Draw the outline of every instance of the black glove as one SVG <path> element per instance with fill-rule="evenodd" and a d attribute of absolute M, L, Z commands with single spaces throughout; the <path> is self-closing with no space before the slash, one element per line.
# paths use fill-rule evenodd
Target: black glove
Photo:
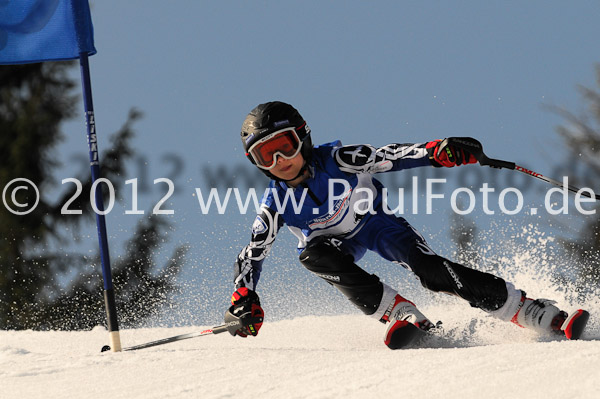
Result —
<path fill-rule="evenodd" d="M 463 148 L 453 145 L 450 139 L 442 140 L 435 140 L 426 144 L 426 147 L 430 161 L 434 167 L 450 167 L 464 165 L 478 162 L 474 155 L 470 153 Z"/>
<path fill-rule="evenodd" d="M 253 291 L 243 286 L 234 292 L 231 299 L 232 306 L 228 310 L 225 315 L 225 322 L 227 323 L 236 320 L 240 320 L 242 323 L 242 327 L 233 332 L 230 331 L 233 336 L 237 335 L 242 337 L 246 337 L 249 335 L 256 336 L 263 323 L 264 316 L 264 312 L 260 304 L 259 296 Z"/>

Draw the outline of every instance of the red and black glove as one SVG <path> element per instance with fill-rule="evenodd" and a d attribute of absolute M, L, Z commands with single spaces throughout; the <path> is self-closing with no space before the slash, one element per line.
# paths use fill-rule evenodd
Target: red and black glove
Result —
<path fill-rule="evenodd" d="M 438 167 L 450 167 L 476 163 L 477 159 L 472 154 L 461 148 L 458 148 L 448 142 L 448 139 L 444 140 L 438 140 L 432 141 L 426 144 L 426 148 L 429 156 L 429 159 L 433 166 Z"/>
<path fill-rule="evenodd" d="M 239 319 L 242 323 L 242 327 L 231 334 L 243 337 L 247 337 L 249 335 L 256 336 L 263 323 L 264 317 L 264 312 L 260 304 L 259 296 L 253 291 L 245 287 L 241 287 L 233 293 L 231 300 L 232 305 L 228 310 L 225 317 L 226 322 Z"/>

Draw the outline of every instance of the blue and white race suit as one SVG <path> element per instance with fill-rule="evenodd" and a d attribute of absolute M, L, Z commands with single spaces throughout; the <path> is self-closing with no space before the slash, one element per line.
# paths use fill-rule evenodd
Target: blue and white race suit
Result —
<path fill-rule="evenodd" d="M 320 236 L 336 237 L 344 242 L 344 252 L 350 253 L 357 262 L 368 249 L 375 250 L 388 260 L 406 263 L 406 255 L 397 249 L 402 247 L 402 241 L 387 245 L 384 234 L 374 234 L 375 230 L 383 228 L 382 223 L 401 230 L 400 240 L 415 240 L 416 232 L 401 218 L 385 214 L 381 209 L 383 185 L 372 176 L 376 173 L 395 171 L 423 166 L 431 166 L 424 143 L 418 144 L 391 144 L 378 148 L 368 145 L 357 145 L 343 146 L 338 141 L 315 147 L 309 167 L 310 177 L 296 188 L 291 188 L 284 182 L 271 180 L 268 193 L 261 200 L 261 209 L 253 224 L 251 242 L 240 252 L 235 265 L 235 288 L 244 286 L 254 290 L 260 277 L 262 264 L 272 245 L 280 228 L 285 224 L 298 239 L 298 251 L 302 251 L 310 241 Z"/>
<path fill-rule="evenodd" d="M 308 168 L 310 176 L 294 189 L 284 182 L 272 180 L 261 204 L 261 208 L 253 224 L 251 241 L 239 254 L 234 265 L 234 281 L 236 288 L 245 287 L 255 291 L 261 272 L 262 264 L 272 245 L 280 228 L 285 224 L 298 239 L 300 262 L 309 270 L 336 287 L 366 314 L 380 318 L 396 294 L 395 290 L 381 282 L 376 275 L 367 273 L 355 263 L 370 249 L 387 260 L 398 263 L 415 273 L 424 287 L 436 292 L 444 292 L 464 298 L 473 306 L 495 314 L 507 301 L 510 289 L 511 297 L 520 296 L 519 291 L 499 277 L 457 264 L 434 253 L 419 233 L 403 218 L 385 212 L 382 206 L 383 186 L 373 174 L 431 165 L 425 144 L 391 144 L 378 148 L 368 145 L 343 146 L 338 141 L 315 147 Z"/>

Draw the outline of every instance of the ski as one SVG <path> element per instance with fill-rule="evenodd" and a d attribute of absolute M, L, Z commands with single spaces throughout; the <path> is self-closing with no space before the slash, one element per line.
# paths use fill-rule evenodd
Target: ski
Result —
<path fill-rule="evenodd" d="M 590 316 L 589 312 L 579 309 L 566 319 L 561 329 L 562 329 L 565 334 L 566 338 L 570 340 L 576 340 L 580 338 L 586 326 Z"/>
<path fill-rule="evenodd" d="M 426 332 L 417 327 L 413 324 L 405 321 L 401 327 L 391 332 L 386 336 L 385 343 L 389 348 L 393 350 L 411 348 L 415 343 L 419 341 L 426 336 Z"/>
<path fill-rule="evenodd" d="M 419 348 L 424 343 L 434 338 L 438 343 L 442 343 L 444 332 L 442 322 L 438 321 L 434 327 L 428 330 L 423 330 L 411 323 L 407 322 L 397 329 L 396 329 L 387 336 L 384 342 L 391 350 L 404 349 L 412 349 Z"/>
<path fill-rule="evenodd" d="M 193 338 L 202 336 L 219 334 L 228 331 L 232 331 L 234 332 L 243 326 L 242 320 L 240 319 L 202 331 L 178 335 L 158 340 L 145 343 L 123 348 L 122 351 L 131 351 L 148 348 L 156 346 Z M 101 352 L 110 351 L 111 349 L 109 345 L 105 345 L 101 350 Z"/>

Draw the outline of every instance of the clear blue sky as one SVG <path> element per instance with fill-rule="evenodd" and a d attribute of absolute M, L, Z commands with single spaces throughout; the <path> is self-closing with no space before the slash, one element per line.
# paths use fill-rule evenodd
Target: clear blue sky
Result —
<path fill-rule="evenodd" d="M 225 2 L 183 1 L 151 3 L 134 0 L 91 2 L 98 54 L 90 60 L 99 132 L 113 132 L 123 120 L 130 105 L 140 108 L 147 115 L 139 126 L 138 146 L 150 155 L 172 150 L 197 161 L 231 159 L 241 161 L 237 132 L 246 113 L 257 103 L 277 98 L 294 104 L 312 125 L 316 142 L 342 137 L 345 142 L 368 142 L 383 144 L 394 141 L 415 141 L 454 135 L 470 135 L 480 138 L 488 150 L 500 156 L 527 159 L 540 156 L 559 119 L 541 107 L 543 103 L 578 107 L 575 84 L 594 84 L 593 65 L 599 61 L 597 41 L 600 31 L 597 21 L 600 10 L 598 2 L 520 1 L 488 2 L 472 1 L 436 2 L 379 1 Z"/>
<path fill-rule="evenodd" d="M 200 171 L 204 165 L 246 165 L 239 141 L 239 128 L 247 112 L 258 103 L 276 99 L 294 104 L 311 126 L 315 143 L 341 139 L 345 143 L 368 143 L 379 146 L 393 142 L 418 142 L 450 136 L 471 136 L 479 139 L 490 156 L 512 160 L 550 175 L 557 159 L 563 161 L 561 142 L 554 130 L 562 120 L 542 106 L 558 104 L 578 113 L 583 106 L 575 85 L 594 86 L 594 64 L 600 62 L 598 47 L 600 4 L 595 1 L 564 2 L 560 1 L 445 1 L 426 2 L 392 1 L 225 1 L 215 2 L 182 0 L 163 2 L 105 0 L 91 2 L 97 54 L 90 59 L 100 149 L 106 146 L 106 137 L 122 124 L 130 107 L 138 107 L 146 115 L 136 126 L 135 146 L 148 162 L 148 179 L 164 177 L 173 165 L 163 157 L 175 153 L 185 162 L 176 182 L 179 193 L 172 198 L 175 243 L 190 242 L 195 263 L 221 267 L 229 284 L 233 258 L 248 238 L 251 218 L 201 217 L 192 194 L 206 182 Z M 409 216 L 410 222 L 434 235 L 434 244 L 447 239 L 446 225 L 448 206 L 443 205 L 437 217 Z M 67 140 L 60 150 L 63 155 L 86 153 L 84 127 L 78 121 L 66 125 Z M 109 233 L 116 237 L 136 221 L 115 214 L 108 217 Z M 147 209 L 164 191 L 156 190 L 141 199 L 141 209 Z M 58 178 L 70 177 L 79 169 L 68 164 Z M 117 238 L 110 246 L 114 254 L 122 249 Z"/>

